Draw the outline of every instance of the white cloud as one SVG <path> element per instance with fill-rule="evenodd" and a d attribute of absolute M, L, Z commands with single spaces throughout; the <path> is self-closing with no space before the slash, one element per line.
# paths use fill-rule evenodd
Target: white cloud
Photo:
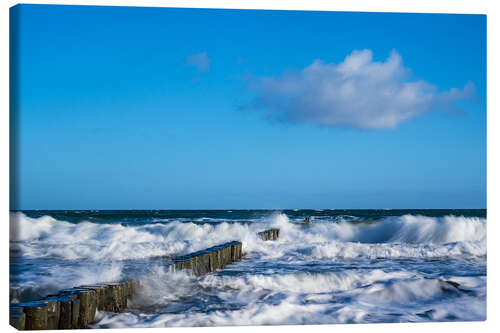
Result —
<path fill-rule="evenodd" d="M 196 67 L 196 69 L 200 72 L 207 72 L 211 69 L 210 68 L 211 59 L 208 57 L 207 52 L 202 52 L 197 54 L 191 55 L 186 58 L 186 64 Z"/>
<path fill-rule="evenodd" d="M 422 80 L 416 81 L 409 80 L 410 70 L 403 65 L 401 56 L 393 50 L 385 62 L 373 62 L 371 50 L 352 51 L 340 64 L 327 63 L 317 60 L 297 73 L 289 73 L 276 77 L 266 77 L 251 81 L 250 88 L 258 94 L 252 104 L 253 108 L 266 110 L 270 118 L 293 122 L 310 123 L 326 126 L 339 126 L 368 129 L 394 128 L 401 122 L 433 110 L 444 109 L 453 110 L 452 102 L 473 97 L 475 90 L 474 85 L 470 82 L 462 89 L 454 88 L 448 91 L 441 92 L 434 86 Z"/>

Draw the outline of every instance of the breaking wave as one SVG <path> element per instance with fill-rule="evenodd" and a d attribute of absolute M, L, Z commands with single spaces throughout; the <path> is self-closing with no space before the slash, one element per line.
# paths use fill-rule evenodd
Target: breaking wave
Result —
<path fill-rule="evenodd" d="M 456 216 L 430 217 L 415 215 L 394 216 L 374 221 L 350 216 L 323 217 L 306 224 L 291 220 L 284 214 L 275 214 L 241 223 L 217 218 L 200 223 L 200 218 L 159 220 L 152 217 L 150 223 L 138 224 L 98 223 L 89 221 L 76 223 L 59 220 L 49 216 L 33 218 L 19 212 L 10 214 L 10 257 L 26 265 L 14 266 L 15 274 L 11 275 L 11 301 L 36 299 L 64 288 L 127 278 L 141 278 L 143 289 L 129 304 L 129 312 L 118 314 L 99 312 L 93 328 L 125 327 L 206 326 L 289 324 L 314 324 L 462 320 L 484 320 L 486 316 L 486 218 Z M 185 272 L 171 272 L 165 265 L 164 258 L 196 251 L 231 240 L 242 240 L 245 259 L 217 273 L 199 277 L 188 276 Z M 275 241 L 263 241 L 257 236 L 257 232 L 274 227 L 280 228 L 280 238 Z"/>
<path fill-rule="evenodd" d="M 316 274 L 298 273 L 279 275 L 269 275 L 223 276 L 211 275 L 200 278 L 193 278 L 181 273 L 172 274 L 157 272 L 157 276 L 145 281 L 145 289 L 142 295 L 131 303 L 132 312 L 120 314 L 101 313 L 93 327 L 100 328 L 186 326 L 270 325 L 275 324 L 317 324 L 438 320 L 442 321 L 458 319 L 465 320 L 484 320 L 486 311 L 485 292 L 485 277 L 448 277 L 459 285 L 454 285 L 442 279 L 429 279 L 419 274 L 408 272 L 387 272 L 379 269 L 375 270 Z M 206 308 L 169 309 L 169 304 L 184 300 L 191 304 L 208 304 Z M 166 307 L 168 311 L 161 313 L 138 314 L 132 310 L 149 306 Z M 218 301 L 204 299 L 201 295 L 213 295 Z M 217 308 L 220 303 L 225 304 L 225 309 Z"/>
<path fill-rule="evenodd" d="M 176 255 L 195 251 L 228 241 L 235 240 L 243 241 L 245 252 L 277 257 L 293 252 L 318 258 L 383 257 L 437 257 L 462 255 L 473 256 L 486 256 L 486 218 L 446 216 L 441 218 L 409 215 L 387 218 L 378 222 L 356 223 L 346 221 L 314 223 L 307 225 L 291 223 L 285 214 L 276 214 L 258 223 L 241 224 L 224 222 L 215 224 L 207 223 L 202 224 L 186 222 L 153 223 L 138 226 L 115 224 L 101 224 L 89 222 L 73 223 L 57 220 L 49 216 L 30 218 L 21 213 L 12 213 L 11 218 L 11 250 L 25 257 L 39 258 L 43 257 L 70 260 L 86 259 L 95 261 L 136 259 Z M 279 242 L 262 242 L 255 233 L 269 227 L 278 227 L 282 230 Z"/>

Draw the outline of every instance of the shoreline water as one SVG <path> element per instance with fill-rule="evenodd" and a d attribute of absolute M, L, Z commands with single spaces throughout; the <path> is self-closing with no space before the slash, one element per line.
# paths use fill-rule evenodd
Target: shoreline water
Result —
<path fill-rule="evenodd" d="M 452 214 L 458 210 L 427 210 L 425 216 L 414 210 L 413 214 L 391 215 L 394 211 L 347 210 L 250 211 L 229 210 L 221 211 L 157 211 L 51 211 L 12 213 L 11 217 L 20 229 L 11 234 L 11 296 L 32 298 L 43 290 L 60 289 L 68 282 L 95 283 L 98 276 L 110 279 L 136 277 L 145 272 L 149 275 L 143 295 L 132 304 L 130 312 L 119 314 L 98 313 L 97 321 L 92 327 L 133 327 L 316 323 L 484 320 L 486 315 L 486 210 L 464 210 L 462 215 Z M 165 271 L 156 256 L 172 256 L 199 250 L 238 237 L 243 241 L 246 260 L 232 265 L 225 270 L 202 277 L 192 277 Z M 255 235 L 265 227 L 281 227 L 280 239 L 275 242 L 265 242 Z M 453 290 L 442 285 L 448 280 L 461 284 L 459 289 Z M 308 213 L 312 218 L 310 224 L 298 224 Z M 280 312 L 278 318 L 272 318 L 269 313 Z M 155 301 L 148 299 L 154 293 Z M 300 313 L 310 314 L 304 318 Z"/>

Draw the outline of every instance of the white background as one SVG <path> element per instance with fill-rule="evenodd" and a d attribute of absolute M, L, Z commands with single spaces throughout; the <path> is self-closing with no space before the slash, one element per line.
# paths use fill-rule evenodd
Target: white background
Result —
<path fill-rule="evenodd" d="M 240 0 L 227 1 L 219 0 L 176 1 L 148 0 L 138 1 L 131 0 L 83 1 L 34 1 L 28 3 L 51 4 L 58 4 L 175 7 L 222 8 L 319 10 L 344 11 L 398 12 L 431 13 L 462 13 L 487 14 L 487 87 L 488 91 L 487 112 L 488 161 L 487 165 L 488 195 L 487 215 L 488 227 L 488 287 L 487 322 L 451 323 L 384 324 L 293 326 L 228 327 L 148 329 L 148 332 L 166 331 L 171 332 L 197 332 L 206 333 L 223 332 L 252 332 L 256 330 L 260 332 L 301 332 L 313 330 L 319 332 L 388 332 L 441 332 L 445 331 L 468 332 L 499 331 L 500 325 L 499 250 L 500 237 L 498 172 L 499 168 L 498 141 L 500 128 L 498 120 L 499 98 L 498 80 L 500 56 L 498 48 L 500 15 L 496 1 L 476 0 L 472 1 L 432 0 L 401 1 L 393 0 L 364 1 L 360 0 L 329 1 L 309 0 L 265 0 L 244 1 Z M 2 246 L 0 252 L 1 263 L 0 306 L 1 327 L 16 331 L 8 325 L 8 303 L 9 267 L 8 263 L 9 239 L 8 225 L 9 213 L 9 73 L 9 7 L 18 3 L 14 1 L 4 1 L 0 15 L 1 35 L 1 68 L 0 148 L 1 164 L 0 181 L 1 207 L 0 234 Z M 105 332 L 137 332 L 145 329 L 114 329 Z"/>

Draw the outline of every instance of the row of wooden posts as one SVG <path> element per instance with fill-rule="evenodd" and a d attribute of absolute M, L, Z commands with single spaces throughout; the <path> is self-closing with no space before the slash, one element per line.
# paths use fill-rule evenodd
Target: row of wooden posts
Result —
<path fill-rule="evenodd" d="M 266 241 L 269 240 L 274 240 L 278 239 L 280 230 L 281 229 L 275 228 L 271 229 L 269 229 L 258 233 L 258 236 L 262 239 Z"/>
<path fill-rule="evenodd" d="M 184 270 L 189 270 L 191 274 L 198 276 L 212 272 L 214 272 L 218 269 L 222 269 L 232 262 L 241 260 L 242 256 L 242 243 L 238 241 L 232 241 L 183 256 L 175 258 L 170 266 L 173 271 Z"/>
<path fill-rule="evenodd" d="M 141 285 L 140 280 L 129 280 L 119 283 L 109 283 L 81 286 L 62 290 L 57 294 L 48 296 L 42 300 L 12 304 L 10 306 L 10 324 L 20 330 L 45 330 L 68 329 L 86 328 L 89 324 L 95 320 L 96 310 L 112 312 L 123 312 L 127 305 L 128 299 L 138 292 Z"/>
<path fill-rule="evenodd" d="M 29 302 L 10 304 L 10 324 L 19 330 L 41 330 L 72 329 L 85 328 L 95 320 L 96 310 L 119 313 L 125 310 L 128 301 L 141 287 L 141 280 L 129 280 L 118 283 L 107 283 L 82 286 L 61 290 L 57 295 L 49 295 L 42 300 Z M 198 276 L 224 268 L 229 264 L 242 259 L 242 242 L 232 241 L 173 259 L 170 265 L 171 271 L 188 270 L 190 274 Z M 257 234 L 264 240 L 276 240 L 279 236 L 279 229 L 270 229 Z"/>

